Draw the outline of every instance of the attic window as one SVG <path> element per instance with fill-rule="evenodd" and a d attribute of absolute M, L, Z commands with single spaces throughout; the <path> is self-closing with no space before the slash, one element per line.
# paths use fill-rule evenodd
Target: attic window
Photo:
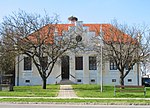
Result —
<path fill-rule="evenodd" d="M 81 35 L 77 35 L 76 38 L 77 43 L 78 42 L 82 41 L 82 36 Z"/>

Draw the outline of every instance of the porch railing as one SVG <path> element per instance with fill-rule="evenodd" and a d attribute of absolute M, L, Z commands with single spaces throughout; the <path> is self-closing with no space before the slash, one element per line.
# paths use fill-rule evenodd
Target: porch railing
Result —
<path fill-rule="evenodd" d="M 69 74 L 71 77 L 75 79 L 76 77 L 71 74 Z M 60 77 L 61 75 L 60 73 L 57 77 L 56 75 L 56 79 Z"/>
<path fill-rule="evenodd" d="M 56 75 L 56 79 L 60 77 L 61 75 L 61 74 L 57 76 Z"/>
<path fill-rule="evenodd" d="M 71 77 L 75 79 L 76 77 L 71 74 L 69 74 Z"/>

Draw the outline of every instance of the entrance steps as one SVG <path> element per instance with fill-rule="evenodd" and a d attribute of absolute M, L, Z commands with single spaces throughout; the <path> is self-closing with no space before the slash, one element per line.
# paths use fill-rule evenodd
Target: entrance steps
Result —
<path fill-rule="evenodd" d="M 68 85 L 75 84 L 75 83 L 67 79 L 64 79 L 60 81 L 61 82 L 57 84 L 64 85 Z"/>

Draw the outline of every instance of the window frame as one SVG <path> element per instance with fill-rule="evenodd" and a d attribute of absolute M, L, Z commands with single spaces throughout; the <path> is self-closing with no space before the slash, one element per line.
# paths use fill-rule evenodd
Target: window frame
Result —
<path fill-rule="evenodd" d="M 97 57 L 95 56 L 89 56 L 89 70 L 97 70 Z"/>
<path fill-rule="evenodd" d="M 127 63 L 125 69 L 128 70 L 128 65 Z M 132 71 L 133 69 L 133 65 L 131 69 Z"/>
<path fill-rule="evenodd" d="M 76 56 L 75 59 L 75 70 L 83 70 L 83 56 Z"/>
<path fill-rule="evenodd" d="M 115 62 L 111 61 L 109 63 L 110 70 L 117 70 L 117 66 Z"/>
<path fill-rule="evenodd" d="M 24 59 L 24 69 L 23 67 L 24 71 L 31 71 L 32 69 L 32 61 L 31 57 L 25 56 Z M 28 60 L 29 60 L 29 61 L 28 62 Z"/>

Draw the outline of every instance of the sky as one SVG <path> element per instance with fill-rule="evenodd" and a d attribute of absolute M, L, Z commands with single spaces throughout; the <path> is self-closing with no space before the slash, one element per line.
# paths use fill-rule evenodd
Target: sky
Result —
<path fill-rule="evenodd" d="M 68 17 L 72 16 L 72 15 L 77 17 L 79 21 L 83 21 L 83 23 L 111 23 L 114 19 L 118 21 L 118 22 L 122 24 L 133 25 L 143 24 L 150 25 L 150 0 L 1 0 L 0 3 L 0 11 L 1 9 L 0 16 L 0 22 L 4 21 L 3 20 L 4 16 L 12 15 L 12 12 L 17 12 L 20 10 L 19 9 L 29 13 L 37 13 L 43 15 L 45 10 L 50 16 L 54 16 L 54 14 L 58 14 L 61 22 L 64 23 L 68 23 Z"/>

